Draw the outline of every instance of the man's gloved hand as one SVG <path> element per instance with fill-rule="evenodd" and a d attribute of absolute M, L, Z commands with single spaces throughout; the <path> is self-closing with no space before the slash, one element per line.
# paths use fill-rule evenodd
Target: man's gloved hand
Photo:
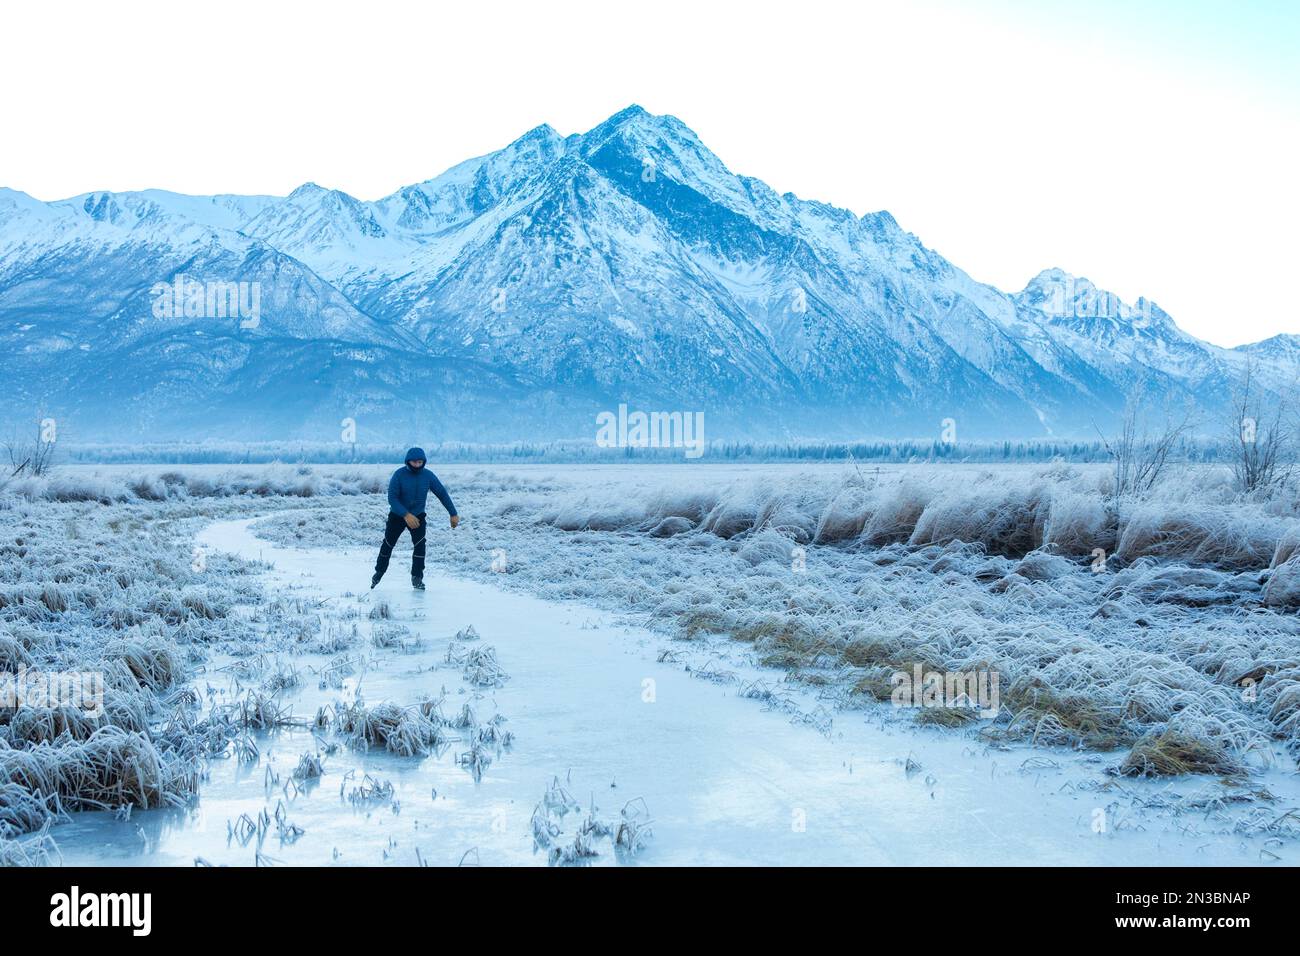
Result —
<path fill-rule="evenodd" d="M 450 524 L 450 528 L 454 529 L 458 526 L 459 520 L 458 515 L 449 515 Z"/>
<path fill-rule="evenodd" d="M 420 525 L 419 519 L 413 514 L 408 512 L 404 519 L 408 527 L 413 530 L 418 528 Z"/>

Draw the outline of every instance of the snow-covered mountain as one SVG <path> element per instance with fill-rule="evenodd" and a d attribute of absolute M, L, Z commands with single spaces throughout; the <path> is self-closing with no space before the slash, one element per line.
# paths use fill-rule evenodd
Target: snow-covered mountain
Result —
<path fill-rule="evenodd" d="M 860 216 L 826 204 L 776 193 L 759 180 L 734 174 L 680 121 L 632 106 L 584 134 L 564 137 L 541 125 L 506 147 L 370 203 L 308 182 L 285 198 L 96 192 L 49 204 L 0 188 L 0 371 L 5 381 L 0 416 L 15 421 L 54 415 L 79 440 L 334 437 L 347 417 L 370 439 L 493 440 L 592 436 L 596 413 L 625 403 L 636 410 L 705 411 L 709 437 L 935 437 L 950 417 L 963 438 L 1085 435 L 1112 422 L 1130 394 L 1193 403 L 1216 415 L 1248 362 L 1270 388 L 1289 387 L 1300 368 L 1300 339 L 1286 335 L 1230 351 L 1196 340 L 1147 299 L 1130 305 L 1058 269 L 1046 270 L 1013 296 L 976 282 L 881 212 Z M 258 292 L 256 321 L 212 308 L 214 282 Z M 159 307 L 172 290 L 209 289 L 205 298 Z"/>

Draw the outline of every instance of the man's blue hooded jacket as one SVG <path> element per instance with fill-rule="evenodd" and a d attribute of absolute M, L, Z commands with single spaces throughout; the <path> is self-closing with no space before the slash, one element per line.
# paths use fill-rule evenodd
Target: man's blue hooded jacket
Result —
<path fill-rule="evenodd" d="M 432 491 L 450 515 L 458 515 L 450 495 L 434 473 L 429 469 L 424 451 L 418 447 L 412 447 L 407 452 L 404 460 L 408 463 L 394 471 L 389 483 L 388 496 L 391 512 L 402 518 L 408 513 L 421 514 L 425 512 L 428 492 Z M 427 463 L 418 470 L 410 468 L 409 461 L 423 460 Z"/>

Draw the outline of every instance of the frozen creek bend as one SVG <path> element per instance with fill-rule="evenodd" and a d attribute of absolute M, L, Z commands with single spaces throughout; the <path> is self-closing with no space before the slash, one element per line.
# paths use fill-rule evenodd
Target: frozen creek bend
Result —
<path fill-rule="evenodd" d="M 259 848 L 267 858 L 295 865 L 455 865 L 466 856 L 485 865 L 546 864 L 546 853 L 534 851 L 530 821 L 535 807 L 555 775 L 585 810 L 593 800 L 604 819 L 616 822 L 625 803 L 642 797 L 652 816 L 653 837 L 636 857 L 616 856 L 608 839 L 598 842 L 593 865 L 809 864 L 914 865 L 927 864 L 1238 865 L 1300 861 L 1295 845 L 1231 833 L 1229 820 L 1142 806 L 1146 802 L 1221 786 L 1205 778 L 1165 782 L 1117 782 L 1107 789 L 1104 769 L 1119 758 L 1019 747 L 998 751 L 965 734 L 918 728 L 858 711 L 837 712 L 829 735 L 738 693 L 739 684 L 705 680 L 683 666 L 708 661 L 710 650 L 616 622 L 614 615 L 579 604 L 554 602 L 443 574 L 432 535 L 426 593 L 408 587 L 409 545 L 398 549 L 387 577 L 374 593 L 367 590 L 374 553 L 280 548 L 253 535 L 249 519 L 211 524 L 198 540 L 201 547 L 270 562 L 266 584 L 280 593 L 318 604 L 323 619 L 355 607 L 364 626 L 371 607 L 382 600 L 422 644 L 416 651 L 357 646 L 371 660 L 339 689 L 320 689 L 317 674 L 330 656 L 282 657 L 302 673 L 303 684 L 280 698 L 302 719 L 359 693 L 365 703 L 411 705 L 446 688 L 448 716 L 481 692 L 475 708 L 504 715 L 515 743 L 493 759 L 478 781 L 456 761 L 465 743 L 423 758 L 339 748 L 324 759 L 324 777 L 291 798 L 267 781 L 269 773 L 288 781 L 301 755 L 321 746 L 309 729 L 291 729 L 257 735 L 260 761 L 216 760 L 191 807 L 137 812 L 123 820 L 110 813 L 81 813 L 53 832 L 68 864 L 254 865 L 258 842 L 230 838 L 229 823 L 283 807 L 288 820 L 305 832 L 294 842 L 281 842 L 272 824 Z M 454 633 L 472 624 L 510 678 L 502 688 L 476 692 L 445 659 Z M 1300 782 L 1280 764 L 1250 781 L 1277 796 L 1270 813 L 1300 804 Z M 340 795 L 368 775 L 393 783 L 393 802 L 359 806 Z M 194 685 L 227 693 L 232 681 L 214 657 Z M 741 679 L 779 684 L 779 672 L 737 664 L 733 654 L 724 665 Z M 677 662 L 658 663 L 659 650 L 671 645 L 682 655 Z M 818 701 L 804 693 L 798 706 L 811 713 Z"/>

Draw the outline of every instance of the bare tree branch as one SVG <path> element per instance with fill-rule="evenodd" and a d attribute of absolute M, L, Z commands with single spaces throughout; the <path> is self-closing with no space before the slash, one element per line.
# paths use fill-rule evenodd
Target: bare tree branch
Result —
<path fill-rule="evenodd" d="M 1192 425 L 1191 411 L 1185 411 L 1179 420 L 1167 419 L 1161 429 L 1152 435 L 1140 421 L 1138 402 L 1135 395 L 1127 402 L 1119 435 L 1110 439 L 1094 424 L 1104 448 L 1112 460 L 1114 480 L 1112 494 L 1114 498 L 1142 497 L 1149 493 L 1159 481 L 1170 462 L 1171 457 Z"/>
<path fill-rule="evenodd" d="M 1235 483 L 1239 491 L 1248 494 L 1270 488 L 1286 481 L 1291 475 L 1294 459 L 1292 448 L 1293 430 L 1289 423 L 1289 401 L 1280 394 L 1271 410 L 1265 405 L 1266 395 L 1256 384 L 1255 363 L 1250 359 L 1231 403 L 1227 425 L 1228 443 L 1232 453 L 1232 466 Z"/>

